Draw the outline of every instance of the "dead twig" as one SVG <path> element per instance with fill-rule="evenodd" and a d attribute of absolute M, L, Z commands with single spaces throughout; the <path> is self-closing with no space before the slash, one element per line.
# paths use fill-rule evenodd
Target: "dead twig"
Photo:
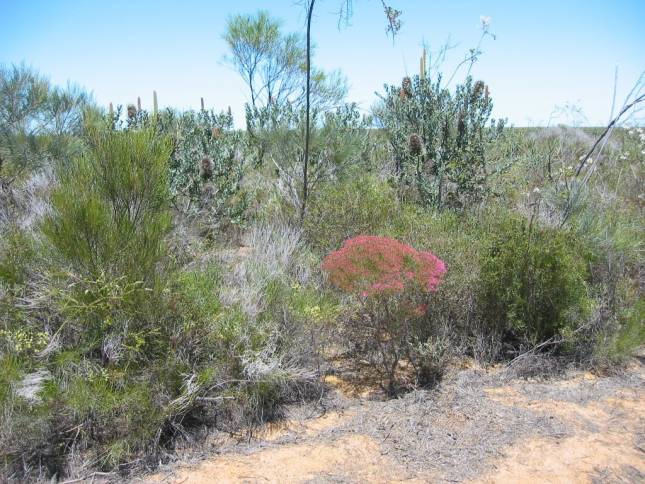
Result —
<path fill-rule="evenodd" d="M 96 477 L 101 477 L 112 476 L 116 474 L 113 472 L 101 472 L 97 471 L 85 476 L 80 478 L 64 481 L 59 484 L 70 484 L 74 483 L 81 482 L 92 479 L 92 480 Z"/>

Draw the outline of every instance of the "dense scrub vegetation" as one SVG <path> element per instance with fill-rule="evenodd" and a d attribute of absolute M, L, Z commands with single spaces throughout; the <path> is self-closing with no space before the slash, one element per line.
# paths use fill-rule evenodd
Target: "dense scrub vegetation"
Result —
<path fill-rule="evenodd" d="M 614 368 L 645 340 L 642 275 L 643 165 L 645 130 L 637 128 L 615 130 L 607 147 L 577 173 L 576 167 L 599 133 L 595 129 L 553 128 L 518 129 L 490 120 L 493 94 L 484 82 L 467 78 L 450 90 L 428 73 L 403 79 L 401 86 L 386 86 L 372 117 L 362 117 L 325 73 L 319 72 L 313 113 L 307 211 L 301 216 L 303 181 L 302 38 L 280 34 L 278 25 L 264 15 L 232 20 L 228 37 L 238 69 L 244 71 L 245 38 L 258 22 L 275 47 L 262 62 L 270 69 L 295 76 L 253 94 L 254 102 L 247 107 L 246 132 L 235 130 L 230 112 L 128 111 L 127 117 L 103 111 L 79 88 L 58 89 L 23 65 L 0 69 L 0 452 L 3 477 L 10 480 L 82 475 L 87 468 L 124 472 L 158 463 L 179 439 L 189 439 L 210 426 L 233 431 L 279 416 L 285 402 L 320 396 L 326 357 L 333 355 L 371 361 L 390 395 L 413 386 L 431 386 L 450 362 L 469 356 L 483 363 L 522 361 L 524 373 L 539 373 L 541 358 L 598 369 Z"/>

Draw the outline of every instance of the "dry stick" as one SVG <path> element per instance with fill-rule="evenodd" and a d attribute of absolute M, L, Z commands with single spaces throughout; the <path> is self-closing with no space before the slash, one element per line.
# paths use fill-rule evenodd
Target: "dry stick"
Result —
<path fill-rule="evenodd" d="M 98 472 L 93 472 L 93 473 L 83 477 L 75 479 L 64 481 L 59 484 L 70 484 L 85 481 L 89 479 L 93 479 L 98 476 L 110 476 L 114 475 L 114 472 L 100 472 L 96 471 Z"/>
<path fill-rule="evenodd" d="M 641 102 L 645 101 L 645 94 L 642 94 L 629 104 L 625 104 L 617 116 L 611 121 L 586 155 L 582 159 L 576 171 L 575 177 L 577 178 L 587 162 L 597 147 L 602 141 L 606 141 L 607 134 L 612 131 L 616 124 L 625 113 Z M 563 227 L 568 219 L 571 213 L 572 200 L 578 198 L 581 186 L 577 190 L 574 194 L 573 199 L 569 199 L 560 227 Z M 587 181 L 592 172 L 589 172 L 583 181 L 583 185 Z M 642 80 L 642 75 L 641 78 L 628 97 L 628 99 Z"/>
<path fill-rule="evenodd" d="M 556 336 L 552 336 L 552 337 L 534 346 L 528 350 L 522 353 L 509 362 L 506 366 L 509 368 L 513 366 L 516 362 L 529 356 L 536 353 L 539 350 L 545 347 L 550 346 L 556 346 L 561 344 L 567 342 L 571 341 L 571 338 L 558 337 L 560 338 L 556 340 Z M 590 326 L 590 321 L 576 328 L 571 335 L 575 335 L 586 329 Z"/>
<path fill-rule="evenodd" d="M 589 158 L 593 153 L 600 142 L 604 139 L 607 134 L 627 111 L 639 103 L 645 100 L 645 93 L 637 98 L 632 102 L 624 107 L 620 112 L 607 126 L 600 137 L 596 141 L 592 147 L 582 160 L 579 165 L 576 171 L 576 177 L 578 176 L 585 165 Z"/>
<path fill-rule="evenodd" d="M 233 400 L 237 398 L 238 397 L 230 396 L 219 396 L 217 397 L 196 397 L 195 399 L 196 401 L 205 402 L 213 402 L 225 400 Z"/>
<path fill-rule="evenodd" d="M 306 55 L 307 59 L 306 70 L 306 115 L 305 138 L 305 147 L 303 167 L 303 195 L 300 218 L 303 223 L 306 210 L 306 205 L 308 193 L 308 168 L 309 154 L 310 132 L 310 108 L 311 74 L 311 21 L 315 0 L 311 0 L 308 9 L 306 43 Z"/>

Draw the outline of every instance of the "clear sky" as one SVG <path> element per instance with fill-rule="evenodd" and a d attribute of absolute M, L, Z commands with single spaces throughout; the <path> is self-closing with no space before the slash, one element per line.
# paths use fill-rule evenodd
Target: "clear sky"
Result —
<path fill-rule="evenodd" d="M 527 0 L 485 1 L 463 0 L 388 0 L 390 5 L 403 11 L 401 31 L 394 44 L 385 34 L 386 23 L 380 0 L 355 0 L 351 25 L 338 28 L 338 11 L 342 0 L 318 0 L 312 32 L 317 48 L 314 64 L 325 69 L 340 69 L 350 81 L 349 98 L 368 110 L 384 83 L 398 83 L 405 74 L 416 73 L 423 42 L 436 50 L 448 39 L 457 46 L 450 50 L 444 70 L 448 72 L 480 38 L 480 15 L 492 17 L 491 30 L 498 38 L 484 41 L 484 53 L 471 72 L 488 83 L 495 103 L 494 116 L 507 118 L 515 125 L 536 125 L 546 123 L 555 107 L 573 103 L 581 107 L 590 125 L 606 123 L 609 114 L 615 66 L 618 66 L 618 97 L 623 98 L 645 67 L 645 0 Z M 158 92 L 160 107 L 197 108 L 203 96 L 208 107 L 223 109 L 230 105 L 239 125 L 243 125 L 243 106 L 248 94 L 239 76 L 222 61 L 227 49 L 222 37 L 228 15 L 265 10 L 284 21 L 286 31 L 304 31 L 303 6 L 291 0 L 264 1 L 244 0 L 229 1 L 207 0 L 0 0 L 0 63 L 25 62 L 57 82 L 75 81 L 92 91 L 99 104 L 126 104 L 141 96 L 144 107 L 152 105 L 152 89 Z"/>

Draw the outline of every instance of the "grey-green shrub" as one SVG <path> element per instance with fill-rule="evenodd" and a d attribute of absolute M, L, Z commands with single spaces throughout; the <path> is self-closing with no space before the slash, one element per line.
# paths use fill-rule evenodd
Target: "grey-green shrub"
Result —
<path fill-rule="evenodd" d="M 169 135 L 173 141 L 174 147 L 169 165 L 169 181 L 171 193 L 176 206 L 183 208 L 187 215 L 200 215 L 207 226 L 209 232 L 221 231 L 229 224 L 238 225 L 243 222 L 248 200 L 242 186 L 245 167 L 241 155 L 243 144 L 242 133 L 234 129 L 232 113 L 228 112 L 216 113 L 212 111 L 201 110 L 197 112 L 190 111 L 179 114 L 172 112 L 163 112 L 158 124 L 161 132 Z"/>
<path fill-rule="evenodd" d="M 296 108 L 287 102 L 254 109 L 247 105 L 247 131 L 249 135 L 251 154 L 256 160 L 256 166 L 264 165 L 276 176 L 275 184 L 283 199 L 296 210 L 302 209 L 304 146 L 302 142 L 304 133 L 304 110 Z M 314 111 L 311 115 L 311 138 L 310 142 L 307 187 L 309 198 L 326 183 L 342 179 L 349 170 L 365 164 L 369 135 L 365 121 L 361 116 L 355 104 L 344 104 L 334 110 L 324 112 Z"/>
<path fill-rule="evenodd" d="M 495 169 L 488 163 L 486 151 L 489 144 L 501 135 L 505 122 L 493 120 L 489 122 L 493 105 L 488 88 L 482 81 L 473 82 L 469 77 L 451 93 L 442 83 L 441 75 L 435 80 L 416 76 L 412 79 L 405 78 L 402 86 L 386 85 L 381 104 L 376 109 L 375 115 L 377 123 L 385 130 L 395 163 L 395 173 L 399 180 L 401 193 L 406 197 L 435 208 L 469 206 L 481 200 L 487 189 L 487 178 Z"/>

